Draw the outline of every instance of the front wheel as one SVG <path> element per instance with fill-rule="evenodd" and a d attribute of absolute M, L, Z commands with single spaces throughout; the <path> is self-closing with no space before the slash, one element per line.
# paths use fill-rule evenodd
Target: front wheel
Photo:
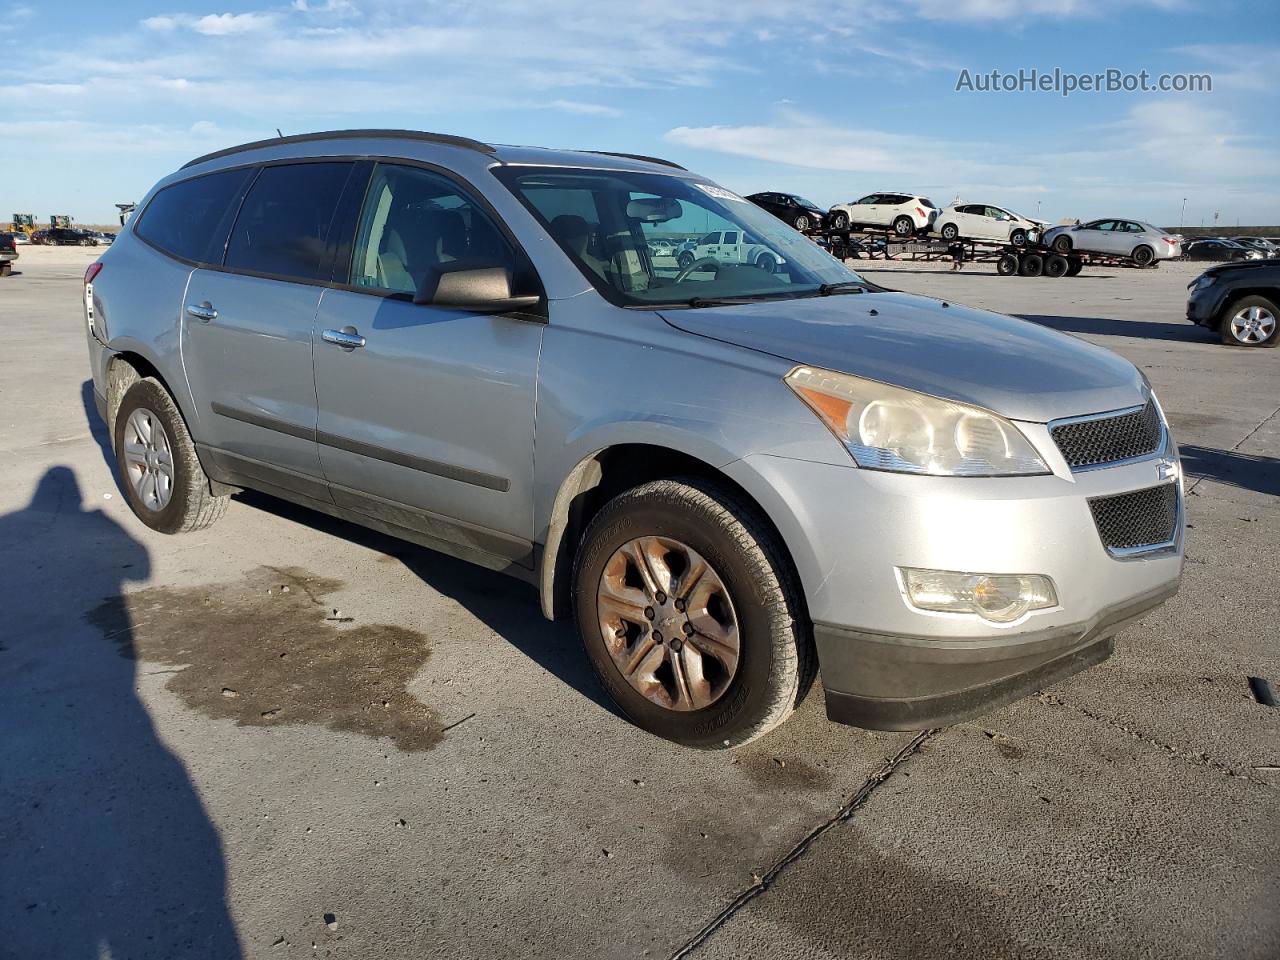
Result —
<path fill-rule="evenodd" d="M 686 269 L 694 262 L 695 258 L 693 254 L 687 251 L 680 254 L 677 259 L 678 266 L 682 269 Z"/>
<path fill-rule="evenodd" d="M 893 221 L 892 228 L 895 235 L 901 237 L 906 237 L 912 235 L 916 229 L 914 223 L 908 216 L 900 216 Z"/>
<path fill-rule="evenodd" d="M 940 232 L 944 240 L 953 241 L 958 237 L 958 229 L 956 225 L 951 223 L 948 223 L 943 226 Z"/>
<path fill-rule="evenodd" d="M 651 733 L 697 749 L 724 749 L 748 743 L 782 723 L 802 700 L 814 676 L 816 660 L 800 593 L 774 536 L 756 511 L 713 481 L 685 478 L 654 481 L 623 493 L 607 504 L 591 522 L 575 564 L 575 615 L 589 660 L 606 691 L 629 720 Z"/>
<path fill-rule="evenodd" d="M 797 216 L 793 222 L 794 229 L 800 232 L 806 232 L 809 228 L 810 223 L 809 218 L 805 215 L 802 214 Z"/>
<path fill-rule="evenodd" d="M 772 257 L 767 254 L 763 254 L 756 260 L 755 265 L 757 268 L 771 274 L 776 272 L 778 265 L 777 261 Z"/>
<path fill-rule="evenodd" d="M 1009 236 L 1009 242 L 1016 246 L 1024 246 L 1027 242 L 1028 237 L 1025 229 L 1018 228 L 1012 231 Z"/>
<path fill-rule="evenodd" d="M 121 485 L 132 511 L 145 525 L 163 533 L 177 533 L 206 528 L 225 513 L 228 498 L 212 496 L 208 479 L 198 459 L 193 442 L 180 411 L 164 387 L 154 378 L 138 380 L 125 394 L 116 413 L 113 438 Z"/>
<path fill-rule="evenodd" d="M 842 212 L 838 212 L 832 215 L 831 222 L 832 228 L 836 230 L 845 230 L 849 228 L 850 224 L 850 220 L 848 214 Z"/>
<path fill-rule="evenodd" d="M 1225 313 L 1220 330 L 1222 341 L 1229 345 L 1249 347 L 1275 347 L 1280 341 L 1280 311 L 1274 303 L 1262 296 L 1247 296 L 1233 303 Z"/>
<path fill-rule="evenodd" d="M 1059 254 L 1066 255 L 1070 253 L 1072 249 L 1072 241 L 1067 235 L 1060 235 L 1053 240 L 1052 245 L 1052 249 Z"/>

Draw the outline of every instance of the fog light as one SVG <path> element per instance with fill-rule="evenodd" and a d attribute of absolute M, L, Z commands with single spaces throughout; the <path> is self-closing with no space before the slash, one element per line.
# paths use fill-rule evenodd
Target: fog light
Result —
<path fill-rule="evenodd" d="M 1016 620 L 1029 611 L 1056 606 L 1058 601 L 1053 583 L 1048 577 L 1032 574 L 987 574 L 907 568 L 900 568 L 909 603 L 918 609 L 930 611 L 976 614 L 991 622 L 1004 623 Z"/>

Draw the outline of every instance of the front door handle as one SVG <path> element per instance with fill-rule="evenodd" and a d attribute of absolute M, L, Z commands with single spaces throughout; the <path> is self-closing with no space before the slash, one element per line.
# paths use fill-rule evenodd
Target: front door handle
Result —
<path fill-rule="evenodd" d="M 346 326 L 340 330 L 328 329 L 322 331 L 322 340 L 338 345 L 348 350 L 365 346 L 366 341 L 353 326 Z"/>
<path fill-rule="evenodd" d="M 199 304 L 189 303 L 186 307 L 186 312 L 191 316 L 201 322 L 207 323 L 217 318 L 218 313 L 209 301 L 205 301 Z"/>

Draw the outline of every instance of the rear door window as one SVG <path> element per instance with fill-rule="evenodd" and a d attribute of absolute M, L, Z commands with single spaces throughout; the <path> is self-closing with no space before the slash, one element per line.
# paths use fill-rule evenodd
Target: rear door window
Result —
<path fill-rule="evenodd" d="M 159 190 L 147 206 L 134 229 L 140 237 L 165 252 L 185 260 L 200 263 L 220 263 L 237 200 L 244 185 L 254 172 L 250 167 L 200 176 Z"/>
<path fill-rule="evenodd" d="M 307 281 L 328 280 L 330 274 L 329 253 L 330 231 L 337 202 L 354 164 L 350 162 L 316 162 L 270 166 L 263 169 L 246 196 L 232 231 L 225 262 L 226 266 L 260 274 Z"/>

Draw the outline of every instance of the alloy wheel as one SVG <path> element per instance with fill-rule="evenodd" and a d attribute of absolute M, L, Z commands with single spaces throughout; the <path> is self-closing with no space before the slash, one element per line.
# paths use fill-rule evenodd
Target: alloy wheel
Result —
<path fill-rule="evenodd" d="M 597 611 L 603 640 L 621 676 L 642 696 L 660 706 L 680 713 L 709 707 L 724 695 L 739 666 L 740 644 L 738 620 L 731 597 L 721 577 L 699 553 L 687 545 L 670 537 L 648 536 L 630 540 L 615 551 L 604 567 L 597 590 Z"/>
<path fill-rule="evenodd" d="M 1263 307 L 1253 305 L 1238 311 L 1230 320 L 1231 335 L 1239 342 L 1252 345 L 1264 342 L 1275 334 L 1277 321 L 1275 316 Z"/>
<path fill-rule="evenodd" d="M 131 413 L 126 423 L 124 438 L 124 451 L 127 477 L 140 503 L 149 510 L 157 512 L 163 510 L 172 498 L 174 487 L 174 467 L 172 446 L 160 420 L 152 411 L 140 407 Z"/>

